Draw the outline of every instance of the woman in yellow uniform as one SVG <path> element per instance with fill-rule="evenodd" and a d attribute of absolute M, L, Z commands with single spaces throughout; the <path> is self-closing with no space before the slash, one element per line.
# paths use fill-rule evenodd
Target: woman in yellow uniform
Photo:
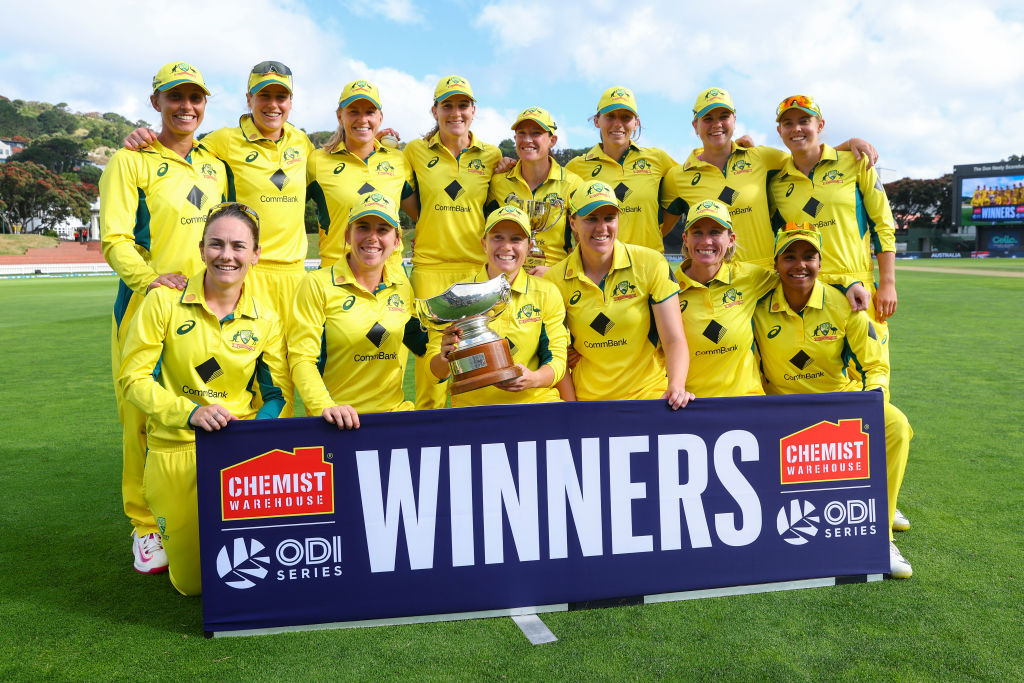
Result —
<path fill-rule="evenodd" d="M 218 129 L 205 136 L 201 143 L 226 164 L 230 177 L 229 197 L 254 208 L 261 214 L 264 229 L 262 255 L 258 266 L 252 270 L 254 293 L 283 313 L 290 309 L 295 289 L 304 274 L 304 261 L 307 250 L 304 221 L 306 197 L 306 165 L 314 148 L 305 133 L 288 122 L 292 104 L 293 78 L 290 68 L 279 61 L 264 61 L 254 66 L 249 75 L 246 93 L 247 113 L 241 116 L 237 126 Z M 138 128 L 124 143 L 131 148 L 138 149 L 152 141 L 153 132 Z M 290 414 L 291 388 L 286 391 L 286 415 Z"/>
<path fill-rule="evenodd" d="M 571 224 L 577 245 L 567 258 L 543 275 L 559 289 L 565 303 L 567 325 L 580 358 L 571 372 L 571 382 L 563 380 L 560 389 L 580 400 L 665 399 L 674 410 L 682 407 L 693 398 L 686 385 L 689 356 L 678 305 L 678 286 L 665 259 L 657 252 L 642 246 L 625 244 L 617 240 L 619 203 L 613 189 L 603 181 L 591 179 L 574 192 L 570 200 Z"/>
<path fill-rule="evenodd" d="M 476 274 L 475 281 L 487 281 L 504 274 L 511 284 L 511 297 L 503 312 L 488 325 L 497 334 L 508 339 L 513 359 L 523 373 L 519 378 L 452 396 L 452 407 L 500 404 L 560 401 L 559 392 L 555 387 L 565 374 L 569 334 L 565 326 L 565 308 L 559 291 L 552 283 L 530 274 L 523 269 L 530 243 L 530 224 L 527 215 L 516 206 L 503 206 L 489 215 L 481 241 L 488 263 Z M 449 376 L 448 355 L 459 340 L 461 331 L 456 326 L 434 340 L 430 353 L 432 370 L 439 379 L 446 380 Z"/>
<path fill-rule="evenodd" d="M 284 404 L 279 384 L 287 372 L 283 326 L 275 311 L 251 295 L 245 277 L 259 257 L 259 223 L 255 213 L 243 204 L 229 203 L 214 207 L 206 223 L 199 250 L 205 267 L 188 280 L 182 291 L 162 286 L 149 293 L 130 327 L 118 380 L 128 400 L 147 415 L 148 450 L 145 468 L 145 496 L 157 519 L 168 559 L 171 583 L 184 595 L 198 595 L 201 591 L 194 429 L 219 430 L 235 419 L 276 418 Z M 261 407 L 257 407 L 250 386 L 260 394 Z"/>
<path fill-rule="evenodd" d="M 626 244 L 635 244 L 663 252 L 659 198 L 662 179 L 676 163 L 664 150 L 636 146 L 632 141 L 640 133 L 640 121 L 634 94 L 628 88 L 613 86 L 605 91 L 599 101 L 597 112 L 592 118 L 595 127 L 600 130 L 601 141 L 588 152 L 571 160 L 565 167 L 586 181 L 593 179 L 599 180 L 610 186 L 620 204 L 619 225 L 620 241 Z"/>
<path fill-rule="evenodd" d="M 681 216 L 687 215 L 690 207 L 706 199 L 713 199 L 728 207 L 736 237 L 736 260 L 755 264 L 770 270 L 773 262 L 772 253 L 774 233 L 771 225 L 766 187 L 767 181 L 783 167 L 787 154 L 769 146 L 748 146 L 749 138 L 733 141 L 736 123 L 736 113 L 730 94 L 722 88 L 709 88 L 698 94 L 693 109 L 693 128 L 703 146 L 693 150 L 684 163 L 671 169 L 667 174 L 661 190 L 661 204 L 664 210 L 662 233 L 667 236 Z M 854 138 L 840 145 L 836 149 L 853 149 L 856 157 L 866 154 L 871 165 L 877 156 L 874 147 L 862 140 Z"/>
<path fill-rule="evenodd" d="M 863 283 L 873 295 L 873 305 L 868 310 L 882 341 L 884 362 L 888 363 L 888 330 L 885 321 L 896 312 L 894 219 L 882 184 L 876 172 L 864 158 L 857 160 L 853 153 L 835 149 L 818 140 L 825 124 L 818 106 L 809 96 L 797 95 L 785 99 L 777 108 L 778 132 L 792 155 L 769 185 L 773 225 L 777 230 L 787 223 L 809 222 L 820 230 L 822 237 L 822 275 L 829 283 L 846 285 L 858 281 Z M 875 287 L 872 249 L 878 261 L 879 283 Z"/>
<path fill-rule="evenodd" d="M 854 312 L 840 290 L 817 280 L 823 257 L 821 233 L 809 224 L 787 224 L 775 237 L 775 268 L 779 275 L 779 284 L 758 303 L 754 316 L 754 332 L 762 363 L 766 394 L 783 394 L 881 390 L 885 396 L 884 408 L 888 497 L 888 526 L 891 572 L 893 578 L 910 578 L 912 569 L 891 540 L 898 495 L 903 479 L 913 432 L 905 415 L 888 401 L 888 367 L 882 360 L 878 336 L 872 322 L 863 311 Z M 853 380 L 848 373 L 850 367 L 856 368 L 859 379 Z"/>
<path fill-rule="evenodd" d="M 146 446 L 145 415 L 125 399 L 117 382 L 128 327 L 147 292 L 161 287 L 182 290 L 188 277 L 202 266 L 196 248 L 210 207 L 226 198 L 228 176 L 222 163 L 193 137 L 203 119 L 208 91 L 199 70 L 184 61 L 165 64 L 154 77 L 150 102 L 161 117 L 161 131 L 141 154 L 122 149 L 114 154 L 99 181 L 101 237 L 104 257 L 120 278 L 113 314 L 111 354 L 116 400 L 123 431 L 122 491 L 124 510 L 132 524 L 134 568 L 141 573 L 165 572 L 167 563 L 156 521 L 145 499 L 143 486 Z"/>
<path fill-rule="evenodd" d="M 557 125 L 547 111 L 538 107 L 530 107 L 521 112 L 512 126 L 515 136 L 516 151 L 519 159 L 511 169 L 503 173 L 495 173 L 491 179 L 486 212 L 490 214 L 500 206 L 523 200 L 545 201 L 556 207 L 560 204 L 561 216 L 557 212 L 549 217 L 547 228 L 536 236 L 536 243 L 545 256 L 545 264 L 530 269 L 530 275 L 542 275 L 549 268 L 566 257 L 570 249 L 571 235 L 568 218 L 568 197 L 583 183 L 579 176 L 560 166 L 550 153 L 557 141 Z"/>
<path fill-rule="evenodd" d="M 340 428 L 359 428 L 358 414 L 413 409 L 413 405 L 403 399 L 403 381 L 407 359 L 406 348 L 421 356 L 425 352 L 427 339 L 413 313 L 413 291 L 400 264 L 396 266 L 390 257 L 400 241 L 398 207 L 394 200 L 376 191 L 359 196 L 350 210 L 344 235 L 349 249 L 334 265 L 308 273 L 299 287 L 288 324 L 289 361 L 294 380 L 309 414 L 320 415 Z"/>
<path fill-rule="evenodd" d="M 344 256 L 346 249 L 346 229 L 350 210 L 360 195 L 377 192 L 398 200 L 411 195 L 411 173 L 401 150 L 381 144 L 377 139 L 383 117 L 379 94 L 375 84 L 360 78 L 345 85 L 340 95 L 337 110 L 338 128 L 321 148 L 313 151 L 306 169 L 309 196 L 316 203 L 319 226 L 319 252 L 322 269 L 331 266 Z M 395 266 L 401 266 L 401 243 L 394 251 Z"/>
<path fill-rule="evenodd" d="M 776 286 L 777 277 L 774 272 L 756 265 L 735 260 L 739 240 L 733 230 L 728 207 L 714 200 L 705 200 L 689 208 L 683 236 L 683 262 L 675 273 L 680 289 L 680 308 L 690 353 L 689 390 L 699 397 L 760 395 L 764 393 L 755 352 L 751 320 L 758 300 Z M 854 284 L 846 293 L 852 307 L 868 295 L 862 285 Z"/>
<path fill-rule="evenodd" d="M 478 245 L 485 219 L 483 209 L 490 181 L 502 155 L 496 147 L 478 140 L 470 130 L 475 112 L 475 97 L 468 81 L 456 75 L 441 78 L 436 88 L 431 112 L 437 124 L 425 137 L 410 141 L 403 152 L 413 173 L 415 194 L 403 207 L 416 221 L 412 282 L 416 297 L 429 298 L 444 291 L 455 282 L 470 281 L 484 264 L 484 256 Z M 426 358 L 416 360 L 416 407 L 420 409 L 444 407 L 444 387 L 435 381 Z"/>

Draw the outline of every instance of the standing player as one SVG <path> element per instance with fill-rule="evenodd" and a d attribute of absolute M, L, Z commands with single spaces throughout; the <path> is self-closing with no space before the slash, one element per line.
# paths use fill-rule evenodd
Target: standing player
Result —
<path fill-rule="evenodd" d="M 437 124 L 425 137 L 410 141 L 403 152 L 414 174 L 415 199 L 402 205 L 416 221 L 412 282 L 416 297 L 429 298 L 443 292 L 455 282 L 470 281 L 484 264 L 484 256 L 478 246 L 484 223 L 484 206 L 491 178 L 502 155 L 496 147 L 478 140 L 470 129 L 476 111 L 474 94 L 468 81 L 454 74 L 438 81 L 431 113 Z M 416 407 L 420 409 L 444 407 L 445 402 L 444 386 L 437 383 L 429 366 L 429 359 L 419 357 L 416 361 Z"/>
<path fill-rule="evenodd" d="M 686 215 L 690 207 L 706 199 L 713 199 L 728 206 L 736 239 L 736 260 L 755 264 L 768 269 L 772 268 L 774 232 L 769 217 L 767 183 L 783 166 L 787 156 L 785 152 L 767 146 L 743 147 L 733 140 L 736 123 L 735 109 L 730 94 L 722 88 L 709 88 L 698 95 L 694 105 L 692 125 L 703 146 L 693 150 L 684 163 L 671 169 L 666 176 L 661 193 L 661 204 L 665 211 L 662 226 L 662 234 L 667 236 L 681 216 Z M 870 167 L 877 156 L 873 147 L 862 140 L 855 138 L 839 145 L 838 149 L 853 149 L 856 159 L 867 153 Z"/>
<path fill-rule="evenodd" d="M 134 568 L 143 574 L 166 571 L 167 561 L 156 521 L 145 499 L 143 481 L 147 447 L 145 414 L 127 401 L 117 382 L 127 330 L 146 293 L 159 288 L 184 289 L 186 277 L 202 267 L 196 248 L 210 207 L 223 199 L 227 191 L 227 174 L 223 164 L 193 137 L 203 117 L 208 91 L 199 70 L 185 62 L 172 62 L 163 66 L 154 77 L 150 102 L 161 117 L 161 130 L 141 154 L 119 149 L 107 164 L 99 183 L 101 202 L 100 215 L 102 247 L 105 258 L 120 278 L 113 314 L 111 355 L 117 407 L 123 430 L 122 494 L 124 509 L 132 524 Z"/>
<path fill-rule="evenodd" d="M 313 148 L 306 134 L 287 122 L 292 106 L 293 77 L 290 68 L 278 61 L 264 61 L 254 66 L 249 75 L 246 96 L 249 113 L 242 115 L 237 126 L 218 129 L 203 138 L 203 144 L 227 165 L 231 180 L 230 197 L 258 209 L 264 226 L 262 257 L 251 275 L 254 295 L 273 306 L 284 316 L 290 309 L 295 291 L 305 272 L 303 263 L 307 249 L 304 223 L 306 196 L 306 165 Z M 134 149 L 147 143 L 149 131 L 138 129 L 125 142 Z M 287 404 L 281 416 L 292 416 L 293 388 L 287 383 L 283 388 Z"/>
<path fill-rule="evenodd" d="M 540 107 L 530 107 L 520 113 L 512 127 L 515 134 L 516 151 L 519 159 L 513 168 L 503 173 L 495 173 L 491 180 L 486 211 L 488 215 L 514 196 L 522 200 L 541 200 L 562 202 L 564 214 L 555 225 L 537 235 L 537 245 L 545 253 L 546 263 L 529 271 L 533 275 L 541 275 L 549 268 L 566 257 L 570 249 L 571 237 L 567 208 L 569 195 L 583 183 L 579 176 L 561 167 L 550 154 L 557 141 L 557 126 L 549 113 Z"/>
<path fill-rule="evenodd" d="M 913 432 L 904 414 L 889 402 L 887 365 L 883 363 L 878 338 L 872 323 L 864 312 L 853 312 L 847 300 L 838 289 L 822 284 L 817 278 L 823 260 L 822 235 L 808 224 L 800 226 L 788 224 L 777 234 L 775 267 L 781 280 L 775 289 L 758 303 L 754 317 L 754 332 L 762 363 L 766 394 L 783 394 L 880 390 L 885 396 L 884 406 L 891 576 L 895 578 L 909 578 L 913 571 L 893 542 L 892 532 L 898 495 L 903 479 Z M 847 373 L 848 366 L 857 367 L 859 379 L 853 381 Z"/>
<path fill-rule="evenodd" d="M 129 330 L 118 380 L 128 400 L 147 415 L 148 449 L 145 468 L 145 496 L 158 521 L 168 559 L 171 583 L 184 595 L 200 595 L 201 589 L 196 474 L 195 429 L 213 431 L 225 427 L 231 420 L 276 417 L 285 403 L 278 385 L 287 372 L 282 325 L 276 313 L 249 294 L 245 276 L 259 257 L 259 223 L 255 213 L 243 204 L 229 203 L 212 208 L 199 247 L 205 267 L 187 281 L 183 293 L 163 286 L 148 294 Z M 257 410 L 253 400 L 258 391 L 263 405 Z"/>
<path fill-rule="evenodd" d="M 686 388 L 689 356 L 678 305 L 678 287 L 664 258 L 657 252 L 642 246 L 625 244 L 617 240 L 619 203 L 612 188 L 600 180 L 591 180 L 579 188 L 570 198 L 571 224 L 577 245 L 568 257 L 549 270 L 544 277 L 558 288 L 566 305 L 566 322 L 579 358 L 571 374 L 571 382 L 563 380 L 559 387 L 563 397 L 587 400 L 665 399 L 674 410 L 684 406 L 694 397 Z"/>
<path fill-rule="evenodd" d="M 411 196 L 411 172 L 401 150 L 380 144 L 377 139 L 383 117 L 378 90 L 373 83 L 360 79 L 344 85 L 337 108 L 338 128 L 322 148 L 313 152 L 307 166 L 308 193 L 317 205 L 319 226 L 319 251 L 322 268 L 330 267 L 346 253 L 346 230 L 350 210 L 360 195 L 376 192 L 395 199 Z M 400 243 L 395 250 L 395 265 L 401 266 L 401 247 Z"/>
<path fill-rule="evenodd" d="M 524 271 L 523 267 L 530 245 L 530 225 L 528 216 L 516 206 L 503 206 L 489 215 L 481 242 L 488 262 L 473 280 L 481 283 L 504 274 L 511 284 L 511 296 L 505 308 L 497 318 L 489 322 L 489 327 L 498 335 L 508 339 L 513 358 L 522 371 L 520 377 L 497 384 L 452 396 L 452 407 L 560 401 L 559 392 L 555 387 L 566 372 L 566 353 L 569 337 L 565 324 L 565 307 L 558 289 L 551 283 Z M 449 377 L 448 354 L 452 351 L 461 331 L 456 324 L 449 333 L 434 340 L 431 346 L 431 367 L 436 377 L 445 380 Z"/>
<path fill-rule="evenodd" d="M 889 363 L 887 319 L 896 312 L 894 219 L 881 181 L 865 157 L 858 162 L 853 153 L 837 150 L 818 140 L 825 124 L 817 104 L 808 96 L 798 95 L 784 99 L 777 109 L 778 132 L 792 155 L 769 185 L 773 225 L 777 230 L 788 223 L 812 222 L 822 235 L 822 277 L 829 283 L 848 286 L 854 282 L 862 282 L 870 291 L 874 300 L 868 311 L 880 336 L 885 364 Z M 879 282 L 875 286 L 872 248 L 878 258 Z"/>
<path fill-rule="evenodd" d="M 659 199 L 662 178 L 677 163 L 661 149 L 639 147 L 631 141 L 640 134 L 640 121 L 634 94 L 628 88 L 613 86 L 605 91 L 599 101 L 597 112 L 592 118 L 594 126 L 600 130 L 601 141 L 588 152 L 571 160 L 565 167 L 586 181 L 597 179 L 612 187 L 620 206 L 620 241 L 626 244 L 637 244 L 663 253 Z"/>
<path fill-rule="evenodd" d="M 358 414 L 414 409 L 403 397 L 403 383 L 409 348 L 419 355 L 425 353 L 427 339 L 413 313 L 413 292 L 402 267 L 389 258 L 400 242 L 398 206 L 394 200 L 376 191 L 359 196 L 351 208 L 343 234 L 348 248 L 336 263 L 307 274 L 298 289 L 288 326 L 289 362 L 296 385 L 310 414 L 320 415 L 340 428 L 358 428 Z"/>

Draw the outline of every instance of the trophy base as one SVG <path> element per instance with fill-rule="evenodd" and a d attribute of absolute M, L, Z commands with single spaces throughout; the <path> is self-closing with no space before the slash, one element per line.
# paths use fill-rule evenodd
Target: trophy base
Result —
<path fill-rule="evenodd" d="M 527 271 L 539 266 L 546 266 L 547 260 L 543 254 L 536 256 L 530 253 L 525 260 L 524 267 Z"/>
<path fill-rule="evenodd" d="M 513 363 L 507 340 L 503 338 L 497 340 L 452 352 L 449 355 L 453 379 L 450 389 L 452 395 L 467 392 L 521 376 L 523 371 Z"/>

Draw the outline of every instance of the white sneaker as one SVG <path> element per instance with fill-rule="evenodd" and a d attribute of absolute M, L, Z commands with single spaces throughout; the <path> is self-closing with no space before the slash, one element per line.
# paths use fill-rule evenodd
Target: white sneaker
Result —
<path fill-rule="evenodd" d="M 134 568 L 137 572 L 148 574 L 154 574 L 167 571 L 168 565 L 168 558 L 162 544 L 160 533 L 152 533 L 139 537 L 134 530 L 132 534 L 133 542 Z"/>
<path fill-rule="evenodd" d="M 891 540 L 889 545 L 890 565 L 890 577 L 894 579 L 906 579 L 912 576 L 912 568 L 910 564 L 902 555 L 894 543 Z"/>
<path fill-rule="evenodd" d="M 892 527 L 893 531 L 901 532 L 908 531 L 911 525 L 908 518 L 897 508 L 895 511 L 894 520 Z"/>

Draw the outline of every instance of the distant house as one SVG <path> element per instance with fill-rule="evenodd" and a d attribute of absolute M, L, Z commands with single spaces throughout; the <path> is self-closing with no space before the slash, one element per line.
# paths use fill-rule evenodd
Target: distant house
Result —
<path fill-rule="evenodd" d="M 0 162 L 6 162 L 9 157 L 25 149 L 28 145 L 27 141 L 20 139 L 0 139 Z"/>

